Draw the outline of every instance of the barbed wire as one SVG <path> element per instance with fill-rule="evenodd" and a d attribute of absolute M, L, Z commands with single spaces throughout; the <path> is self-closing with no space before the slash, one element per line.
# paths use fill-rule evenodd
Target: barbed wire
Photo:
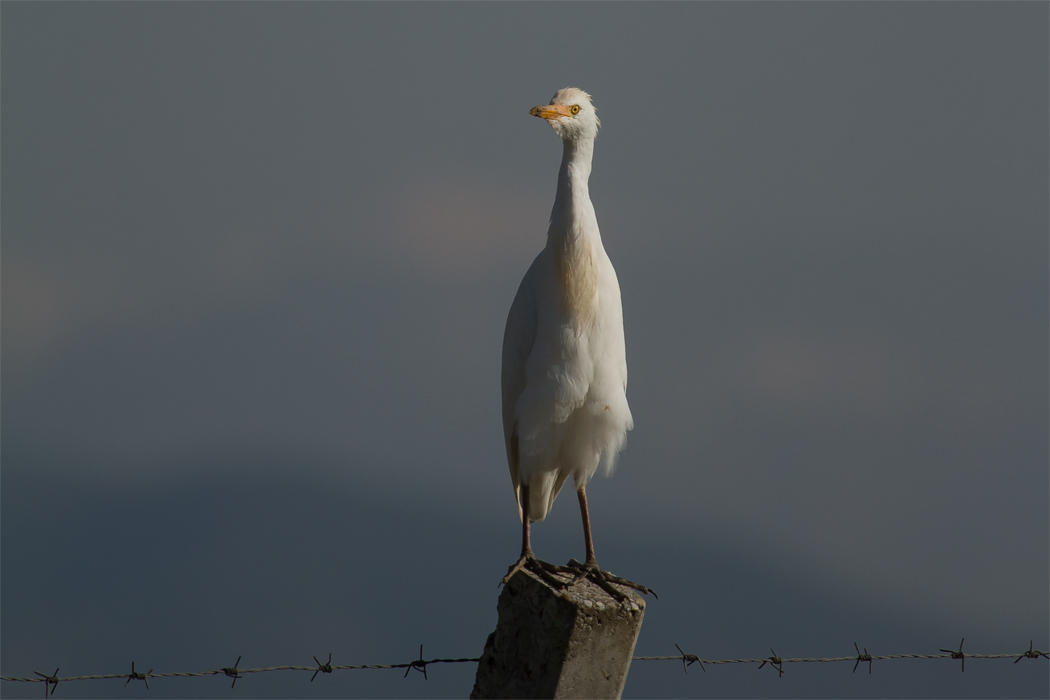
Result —
<path fill-rule="evenodd" d="M 771 656 L 759 658 L 729 659 L 714 660 L 701 658 L 695 655 L 685 653 L 678 644 L 674 644 L 681 654 L 673 656 L 634 656 L 631 661 L 681 660 L 683 664 L 683 669 L 688 673 L 688 666 L 698 663 L 704 672 L 707 665 L 758 663 L 760 669 L 767 664 L 778 671 L 780 676 L 784 675 L 783 663 L 801 663 L 854 662 L 854 674 L 861 663 L 867 663 L 871 675 L 873 662 L 879 660 L 917 659 L 921 660 L 944 659 L 961 659 L 961 670 L 965 673 L 965 658 L 993 659 L 1014 658 L 1016 664 L 1023 658 L 1050 658 L 1047 653 L 1035 649 L 1031 639 L 1029 650 L 1021 653 L 1007 654 L 975 654 L 965 653 L 962 649 L 965 639 L 963 637 L 958 650 L 942 649 L 940 654 L 908 654 L 870 655 L 866 647 L 862 653 L 859 646 L 855 641 L 856 656 L 812 658 L 780 658 L 771 647 Z"/>
<path fill-rule="evenodd" d="M 310 683 L 321 673 L 327 674 L 343 670 L 405 669 L 404 678 L 413 670 L 420 671 L 427 680 L 427 666 L 438 664 L 478 663 L 481 658 L 437 658 L 426 660 L 423 656 L 423 645 L 419 645 L 419 658 L 405 663 L 340 665 L 332 664 L 332 653 L 324 664 L 314 655 L 315 665 L 287 665 L 258 668 L 239 668 L 242 656 L 231 666 L 210 670 L 190 672 L 155 672 L 153 668 L 144 673 L 137 671 L 133 660 L 130 673 L 117 673 L 58 677 L 59 667 L 51 675 L 34 671 L 35 677 L 16 677 L 0 676 L 0 681 L 35 683 L 45 683 L 45 698 L 51 697 L 59 683 L 93 680 L 112 680 L 125 679 L 125 688 L 134 680 L 143 681 L 148 690 L 150 678 L 200 677 L 222 675 L 232 678 L 231 688 L 235 687 L 237 680 L 249 674 L 283 671 L 298 671 L 313 672 Z M 812 658 L 808 657 L 782 658 L 772 649 L 769 657 L 728 659 L 708 659 L 687 653 L 676 643 L 679 655 L 661 656 L 634 656 L 631 661 L 681 661 L 684 671 L 688 674 L 688 667 L 696 663 L 706 673 L 706 666 L 733 664 L 758 664 L 759 670 L 767 665 L 777 671 L 779 676 L 784 676 L 784 664 L 809 663 L 854 662 L 853 674 L 865 662 L 871 675 L 874 661 L 909 659 L 921 660 L 956 659 L 961 661 L 961 671 L 965 672 L 965 659 L 1014 659 L 1015 664 L 1024 659 L 1050 658 L 1047 652 L 1034 649 L 1034 642 L 1030 640 L 1029 650 L 1018 653 L 992 654 L 974 654 L 963 651 L 964 637 L 957 649 L 941 649 L 939 654 L 903 654 L 873 655 L 854 642 L 856 656 Z"/>

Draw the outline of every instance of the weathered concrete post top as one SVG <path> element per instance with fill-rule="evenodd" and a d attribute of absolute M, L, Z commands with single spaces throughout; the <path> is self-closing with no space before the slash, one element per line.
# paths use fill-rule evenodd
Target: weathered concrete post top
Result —
<path fill-rule="evenodd" d="M 645 601 L 633 589 L 611 584 L 621 595 L 618 599 L 587 579 L 562 588 L 554 587 L 530 571 L 520 570 L 508 581 L 499 597 L 497 628 L 487 639 L 479 665 L 471 698 L 621 698 L 645 611 Z M 573 578 L 560 574 L 554 577 L 569 584 Z"/>

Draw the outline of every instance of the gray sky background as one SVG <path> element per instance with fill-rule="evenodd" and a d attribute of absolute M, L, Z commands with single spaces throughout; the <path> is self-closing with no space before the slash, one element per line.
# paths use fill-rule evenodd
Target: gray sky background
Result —
<path fill-rule="evenodd" d="M 496 583 L 519 552 L 519 527 L 503 453 L 499 414 L 499 354 L 505 315 L 522 274 L 543 244 L 561 150 L 556 136 L 527 110 L 569 84 L 591 91 L 603 122 L 590 189 L 623 292 L 634 429 L 615 476 L 591 487 L 596 547 L 603 566 L 655 588 L 637 653 L 674 654 L 674 642 L 706 658 L 848 655 L 855 640 L 875 653 L 934 653 L 966 636 L 966 651 L 999 654 L 1049 644 L 1048 365 L 1048 6 L 1044 3 L 669 3 L 665 4 L 5 3 L 0 8 L 2 87 L 2 675 L 122 673 L 131 665 L 167 671 L 305 663 L 333 651 L 335 663 L 392 663 L 410 659 L 424 642 L 426 656 L 477 656 L 495 623 Z M 839 665 L 788 669 L 784 677 L 737 666 L 684 675 L 674 664 L 633 666 L 627 696 L 1045 697 L 1050 690 L 1043 661 L 967 663 L 882 662 L 869 677 Z M 150 697 L 465 696 L 474 680 L 472 666 L 430 668 L 430 680 L 383 672 L 275 676 L 151 682 Z M 537 554 L 552 562 L 583 555 L 577 505 L 566 497 L 535 531 Z M 147 694 L 101 681 L 58 687 L 63 697 Z M 3 683 L 4 697 L 38 696 L 41 688 Z"/>

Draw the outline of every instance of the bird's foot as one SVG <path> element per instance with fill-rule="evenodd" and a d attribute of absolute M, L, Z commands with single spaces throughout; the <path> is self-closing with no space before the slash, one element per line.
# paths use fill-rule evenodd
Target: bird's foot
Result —
<path fill-rule="evenodd" d="M 615 586 L 621 586 L 633 589 L 644 594 L 651 594 L 658 599 L 656 592 L 643 585 L 622 578 L 600 568 L 596 561 L 589 561 L 583 564 L 572 558 L 566 566 L 557 566 L 540 560 L 530 553 L 522 555 L 516 563 L 509 568 L 508 572 L 499 583 L 505 586 L 518 571 L 527 570 L 554 588 L 564 590 L 585 580 L 589 580 L 619 602 L 626 601 L 629 597 Z"/>
<path fill-rule="evenodd" d="M 518 571 L 524 570 L 534 574 L 551 586 L 560 590 L 566 588 L 569 583 L 555 577 L 551 573 L 562 573 L 563 568 L 541 561 L 531 553 L 523 553 L 517 562 L 509 568 L 508 572 L 501 581 L 499 585 L 506 585 Z"/>
<path fill-rule="evenodd" d="M 654 598 L 658 598 L 657 594 L 651 589 L 643 585 L 625 579 L 603 570 L 599 567 L 596 560 L 590 560 L 581 564 L 573 558 L 566 567 L 559 567 L 559 569 L 574 573 L 575 577 L 570 585 L 574 585 L 586 579 L 592 582 L 614 598 L 621 602 L 628 598 L 612 584 L 633 589 L 647 595 L 652 594 Z"/>

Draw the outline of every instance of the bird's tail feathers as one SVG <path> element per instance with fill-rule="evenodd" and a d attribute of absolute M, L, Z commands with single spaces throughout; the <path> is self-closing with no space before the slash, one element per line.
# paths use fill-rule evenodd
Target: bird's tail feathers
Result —
<path fill-rule="evenodd" d="M 529 481 L 529 510 L 530 520 L 536 522 L 543 521 L 551 509 L 555 500 L 562 489 L 571 472 L 556 470 L 533 475 Z M 518 500 L 519 518 L 523 518 L 523 510 L 521 500 L 521 490 L 518 486 L 516 493 Z"/>

